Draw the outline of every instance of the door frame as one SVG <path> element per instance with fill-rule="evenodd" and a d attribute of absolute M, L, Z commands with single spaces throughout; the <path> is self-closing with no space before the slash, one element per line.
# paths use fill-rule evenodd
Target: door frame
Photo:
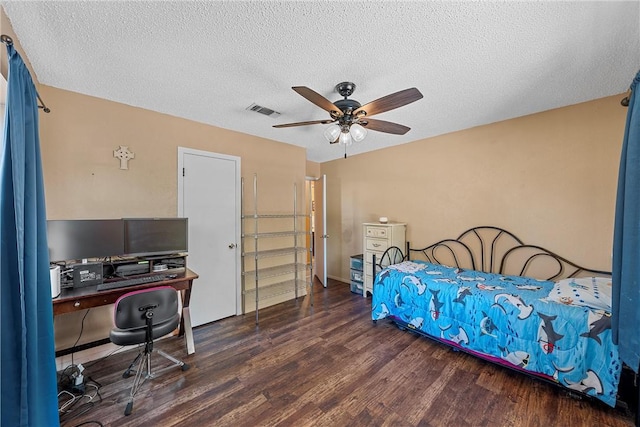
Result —
<path fill-rule="evenodd" d="M 236 172 L 235 181 L 236 181 L 235 208 L 236 228 L 234 233 L 235 237 L 236 275 L 235 273 L 236 291 L 236 316 L 242 314 L 242 296 L 241 273 L 241 252 L 240 248 L 241 234 L 241 158 L 237 156 L 228 155 L 178 146 L 177 178 L 178 192 L 177 196 L 178 200 L 178 216 L 182 216 L 184 212 L 183 194 L 184 178 L 183 172 L 185 155 L 196 155 L 214 158 L 236 162 Z"/>
<path fill-rule="evenodd" d="M 312 243 L 314 249 L 313 254 L 313 260 L 312 281 L 317 275 L 317 271 L 322 268 L 324 283 L 319 276 L 318 278 L 325 289 L 328 284 L 327 253 L 327 242 L 329 235 L 327 234 L 326 213 L 327 200 L 326 193 L 326 174 L 323 174 L 319 177 L 306 177 L 306 181 L 321 182 L 322 184 L 322 209 L 320 212 L 317 208 L 318 204 L 315 195 L 311 195 L 311 193 L 315 194 L 315 189 L 309 194 L 315 201 L 315 205 L 312 211 L 314 228 L 314 237 Z M 321 245 L 323 265 L 320 267 L 317 261 L 318 246 L 320 246 L 316 243 L 321 241 L 323 245 Z M 319 236 L 317 232 L 318 227 L 318 223 L 322 223 L 323 235 Z"/>

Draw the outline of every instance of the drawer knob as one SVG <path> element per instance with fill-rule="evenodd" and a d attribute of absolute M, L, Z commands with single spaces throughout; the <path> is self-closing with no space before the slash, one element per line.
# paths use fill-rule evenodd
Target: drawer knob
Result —
<path fill-rule="evenodd" d="M 78 301 L 77 300 L 74 304 L 74 307 L 78 307 L 80 306 L 80 302 Z"/>
<path fill-rule="evenodd" d="M 381 245 L 382 244 L 374 243 L 373 246 L 376 247 L 380 247 Z"/>

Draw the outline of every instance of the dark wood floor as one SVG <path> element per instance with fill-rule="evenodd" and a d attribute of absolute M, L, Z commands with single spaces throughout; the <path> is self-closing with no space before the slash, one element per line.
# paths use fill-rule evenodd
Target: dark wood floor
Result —
<path fill-rule="evenodd" d="M 479 360 L 408 332 L 401 331 L 386 321 L 373 324 L 370 319 L 370 299 L 351 293 L 347 284 L 330 280 L 328 290 L 316 285 L 313 308 L 308 297 L 261 310 L 259 327 L 253 314 L 230 318 L 195 329 L 196 354 L 187 356 L 181 338 L 164 339 L 156 346 L 181 358 L 192 366 L 188 371 L 172 370 L 146 382 L 135 401 L 133 412 L 128 418 L 123 415 L 131 379 L 122 379 L 121 375 L 133 357 L 133 353 L 117 354 L 87 366 L 88 376 L 101 384 L 102 402 L 96 402 L 85 414 L 79 414 L 83 406 L 62 417 L 62 426 L 76 426 L 87 421 L 98 421 L 105 426 L 308 426 L 628 426 L 633 425 L 633 416 L 623 408 L 612 409 L 596 401 L 576 399 L 560 388 Z"/>

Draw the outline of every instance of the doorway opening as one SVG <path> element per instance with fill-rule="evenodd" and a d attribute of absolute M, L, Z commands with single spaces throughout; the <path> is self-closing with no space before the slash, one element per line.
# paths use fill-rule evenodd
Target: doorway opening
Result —
<path fill-rule="evenodd" d="M 314 283 L 318 283 L 325 287 L 327 286 L 327 267 L 326 263 L 327 255 L 327 238 L 329 237 L 326 233 L 326 174 L 318 178 L 312 177 L 306 177 L 305 192 L 310 213 L 308 228 L 308 247 L 310 248 L 308 259 L 312 266 L 311 273 L 310 273 Z"/>

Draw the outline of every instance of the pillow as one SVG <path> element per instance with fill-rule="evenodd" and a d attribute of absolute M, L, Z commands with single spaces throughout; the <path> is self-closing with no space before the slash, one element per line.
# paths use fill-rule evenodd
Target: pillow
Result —
<path fill-rule="evenodd" d="M 611 297 L 612 285 L 611 278 L 599 277 L 584 277 L 580 278 L 569 278 L 560 280 L 556 282 L 554 287 L 549 294 L 548 299 L 562 304 L 599 309 L 611 312 Z"/>
<path fill-rule="evenodd" d="M 427 268 L 427 264 L 423 262 L 405 261 L 397 264 L 392 264 L 386 268 L 397 270 L 401 272 L 408 273 L 414 273 L 421 270 L 425 270 Z"/>

